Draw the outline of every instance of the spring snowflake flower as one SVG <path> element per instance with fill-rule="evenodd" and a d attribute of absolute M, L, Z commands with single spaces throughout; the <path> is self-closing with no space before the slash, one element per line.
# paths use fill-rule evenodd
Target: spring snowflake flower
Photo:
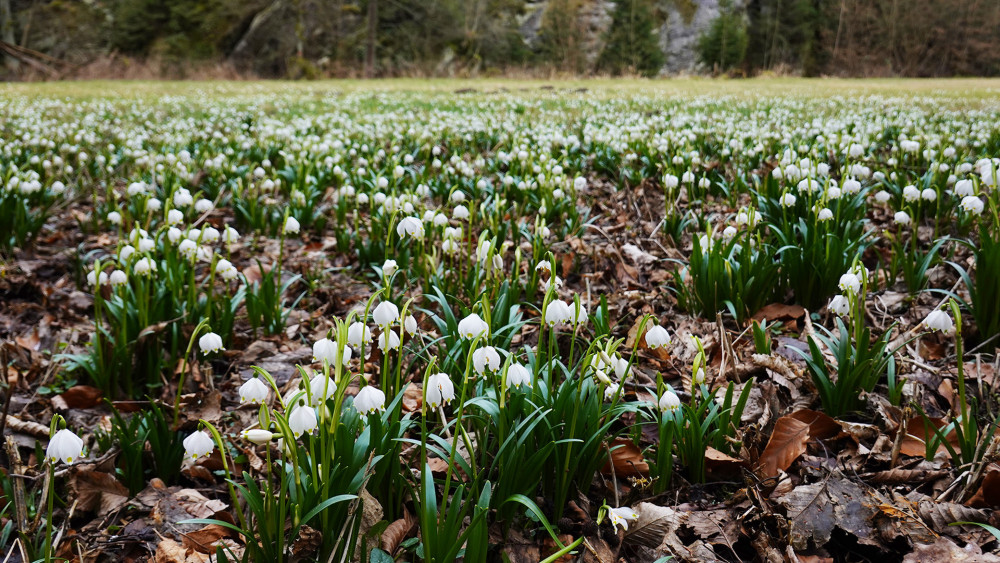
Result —
<path fill-rule="evenodd" d="M 426 396 L 428 404 L 432 409 L 436 409 L 439 405 L 447 405 L 454 399 L 455 395 L 454 385 L 447 373 L 437 373 L 429 377 L 426 386 Z"/>
<path fill-rule="evenodd" d="M 955 327 L 953 319 L 944 311 L 940 310 L 934 310 L 927 316 L 921 324 L 929 330 L 934 331 L 940 331 L 946 335 L 953 335 L 955 332 Z"/>
<path fill-rule="evenodd" d="M 100 272 L 90 271 L 87 276 L 88 284 L 92 286 L 97 285 L 103 285 L 107 283 L 109 279 L 107 273 L 102 271 Z"/>
<path fill-rule="evenodd" d="M 246 429 L 241 432 L 241 437 L 250 442 L 257 445 L 263 445 L 268 443 L 273 439 L 274 435 L 271 431 L 257 428 L 259 429 Z"/>
<path fill-rule="evenodd" d="M 502 361 L 499 354 L 495 348 L 491 346 L 486 346 L 473 351 L 473 367 L 478 375 L 482 376 L 486 370 L 494 373 L 501 368 Z"/>
<path fill-rule="evenodd" d="M 291 411 L 288 417 L 288 424 L 293 434 L 296 438 L 303 434 L 310 434 L 317 428 L 318 424 L 317 416 L 313 408 L 305 405 L 304 401 L 300 401 L 298 405 Z"/>
<path fill-rule="evenodd" d="M 621 507 L 619 508 L 611 508 L 608 513 L 612 526 L 616 529 L 619 525 L 624 530 L 628 530 L 628 522 L 638 520 L 638 515 L 635 511 L 628 507 Z"/>
<path fill-rule="evenodd" d="M 403 325 L 405 332 L 411 335 L 415 335 L 418 329 L 418 325 L 415 317 L 411 315 L 407 315 L 403 321 Z"/>
<path fill-rule="evenodd" d="M 975 196 L 967 196 L 962 199 L 960 206 L 967 212 L 973 215 L 980 215 L 984 209 L 984 204 L 982 200 Z"/>
<path fill-rule="evenodd" d="M 107 219 L 109 223 L 116 225 L 122 225 L 122 214 L 116 211 L 112 211 L 107 214 Z"/>
<path fill-rule="evenodd" d="M 833 219 L 833 212 L 828 208 L 821 208 L 817 216 L 819 221 L 825 221 Z"/>
<path fill-rule="evenodd" d="M 422 239 L 424 235 L 424 226 L 418 217 L 404 217 L 397 226 L 396 230 L 398 235 L 402 238 L 406 236 L 410 236 L 418 239 Z"/>
<path fill-rule="evenodd" d="M 135 274 L 144 276 L 149 275 L 156 271 L 157 267 L 155 262 L 146 257 L 142 257 L 133 266 L 133 271 Z"/>
<path fill-rule="evenodd" d="M 489 330 L 489 326 L 477 313 L 472 313 L 459 322 L 458 327 L 458 331 L 461 338 L 470 340 L 481 337 L 485 337 Z"/>
<path fill-rule="evenodd" d="M 384 411 L 385 407 L 385 394 L 377 388 L 371 385 L 368 385 L 361 389 L 355 398 L 354 403 L 355 408 L 362 414 L 368 415 L 376 411 Z"/>
<path fill-rule="evenodd" d="M 238 271 L 229 260 L 221 259 L 216 265 L 215 271 L 224 281 L 232 281 L 238 277 Z"/>
<path fill-rule="evenodd" d="M 795 205 L 797 200 L 796 196 L 790 193 L 786 193 L 781 197 L 779 201 L 782 206 L 787 207 L 791 207 Z"/>
<path fill-rule="evenodd" d="M 673 390 L 668 387 L 658 401 L 658 407 L 661 412 L 673 412 L 680 408 L 681 403 L 679 398 Z"/>
<path fill-rule="evenodd" d="M 231 227 L 227 226 L 223 231 L 222 236 L 222 241 L 228 245 L 234 244 L 239 241 L 240 236 L 239 232 L 235 229 Z"/>
<path fill-rule="evenodd" d="M 109 278 L 111 285 L 116 286 L 120 286 L 125 284 L 129 281 L 127 275 L 123 270 L 115 269 L 111 274 Z"/>
<path fill-rule="evenodd" d="M 549 303 L 546 309 L 545 316 L 545 323 L 550 327 L 554 327 L 557 325 L 569 323 L 573 317 L 573 312 L 570 305 L 563 301 L 556 299 Z"/>
<path fill-rule="evenodd" d="M 194 201 L 192 196 L 188 190 L 184 188 L 180 188 L 173 194 L 173 200 L 175 207 L 180 208 L 186 207 L 192 205 Z"/>
<path fill-rule="evenodd" d="M 225 349 L 223 346 L 223 342 L 221 336 L 213 332 L 210 332 L 203 335 L 199 338 L 199 346 L 203 354 L 208 354 L 217 352 Z"/>
<path fill-rule="evenodd" d="M 262 404 L 267 399 L 269 392 L 269 388 L 255 373 L 250 379 L 243 383 L 239 389 L 240 403 Z"/>
<path fill-rule="evenodd" d="M 842 275 L 839 280 L 838 285 L 841 291 L 846 293 L 855 294 L 859 292 L 862 284 L 860 278 L 854 273 L 849 272 Z"/>
<path fill-rule="evenodd" d="M 397 262 L 391 259 L 385 261 L 382 267 L 383 274 L 387 277 L 391 277 L 398 269 Z"/>
<path fill-rule="evenodd" d="M 508 387 L 513 387 L 523 385 L 531 386 L 531 374 L 529 370 L 519 363 L 515 362 L 510 364 L 507 373 L 507 383 Z"/>
<path fill-rule="evenodd" d="M 51 437 L 46 450 L 46 459 L 53 464 L 57 462 L 71 463 L 82 456 L 83 446 L 83 440 L 73 432 L 67 429 L 62 429 L 57 432 Z"/>
<path fill-rule="evenodd" d="M 298 220 L 291 216 L 286 219 L 284 226 L 284 234 L 296 234 L 300 232 L 300 224 Z"/>
<path fill-rule="evenodd" d="M 396 305 L 388 301 L 382 301 L 375 309 L 372 314 L 374 320 L 377 326 L 384 328 L 389 326 L 395 322 L 399 317 L 399 311 Z"/>
<path fill-rule="evenodd" d="M 210 211 L 215 207 L 212 201 L 207 199 L 202 198 L 196 201 L 194 205 L 195 210 L 199 213 L 204 213 Z"/>
<path fill-rule="evenodd" d="M 954 191 L 956 196 L 961 197 L 965 197 L 970 196 L 974 194 L 974 185 L 972 181 L 968 179 L 958 180 L 955 184 Z"/>
<path fill-rule="evenodd" d="M 894 214 L 894 223 L 901 225 L 907 225 L 911 223 L 911 218 L 907 212 L 903 211 L 899 211 Z"/>
<path fill-rule="evenodd" d="M 883 204 L 887 203 L 891 199 L 891 194 L 884 190 L 879 190 L 874 196 L 877 203 Z"/>
<path fill-rule="evenodd" d="M 844 180 L 842 190 L 844 194 L 853 195 L 859 193 L 861 189 L 861 183 L 857 180 L 853 178 L 849 178 Z"/>
<path fill-rule="evenodd" d="M 913 202 L 919 199 L 921 194 L 919 189 L 912 185 L 908 185 L 902 190 L 903 199 L 908 202 Z"/>
<path fill-rule="evenodd" d="M 322 363 L 326 362 L 330 365 L 335 365 L 337 354 L 337 343 L 327 338 L 323 338 L 314 343 L 313 348 L 313 361 L 317 363 Z M 344 347 L 342 354 L 342 362 L 345 366 L 349 364 L 352 352 L 350 348 Z"/>
<path fill-rule="evenodd" d="M 849 314 L 850 310 L 849 300 L 843 295 L 835 295 L 828 304 L 828 310 L 839 316 L 845 316 Z"/>
<path fill-rule="evenodd" d="M 215 448 L 215 443 L 211 436 L 206 431 L 196 431 L 183 440 L 183 444 L 185 448 L 185 457 L 193 460 L 211 454 Z"/>
<path fill-rule="evenodd" d="M 395 331 L 389 330 L 383 330 L 378 337 L 378 348 L 384 352 L 399 349 L 400 345 L 400 336 Z"/>
<path fill-rule="evenodd" d="M 153 213 L 157 212 L 162 209 L 162 201 L 156 198 L 150 198 L 145 205 L 145 210 L 148 212 Z"/>
<path fill-rule="evenodd" d="M 921 198 L 925 201 L 931 202 L 935 201 L 937 197 L 937 193 L 933 188 L 927 188 L 921 191 Z"/>
<path fill-rule="evenodd" d="M 372 334 L 370 329 L 363 323 L 357 320 L 348 327 L 348 344 L 355 347 L 359 348 L 363 345 L 371 344 L 372 340 Z"/>
<path fill-rule="evenodd" d="M 332 378 L 322 373 L 318 373 L 310 379 L 309 387 L 312 406 L 317 406 L 336 396 L 337 388 L 336 384 Z"/>
<path fill-rule="evenodd" d="M 704 383 L 706 378 L 706 374 L 704 368 L 700 367 L 692 376 L 692 383 L 695 385 L 700 385 Z"/>
<path fill-rule="evenodd" d="M 647 346 L 654 350 L 661 347 L 665 348 L 670 345 L 671 341 L 669 334 L 665 328 L 659 325 L 655 325 L 646 332 L 645 339 Z"/>

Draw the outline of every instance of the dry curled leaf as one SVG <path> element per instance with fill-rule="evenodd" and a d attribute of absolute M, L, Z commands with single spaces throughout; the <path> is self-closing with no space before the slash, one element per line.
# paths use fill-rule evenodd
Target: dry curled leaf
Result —
<path fill-rule="evenodd" d="M 768 442 L 758 461 L 760 474 L 765 477 L 777 476 L 779 471 L 787 470 L 795 460 L 807 451 L 807 444 L 810 438 L 810 424 L 797 419 L 786 416 L 778 419 Z"/>
<path fill-rule="evenodd" d="M 78 509 L 84 511 L 95 511 L 99 516 L 103 516 L 125 504 L 129 497 L 128 491 L 125 486 L 109 473 L 80 468 L 74 470 L 69 483 L 78 504 Z"/>
<path fill-rule="evenodd" d="M 956 503 L 940 503 L 927 499 L 920 501 L 917 505 L 917 513 L 932 530 L 941 533 L 947 531 L 949 525 L 955 522 L 971 522 L 984 523 L 988 522 L 987 514 L 980 510 Z"/>
<path fill-rule="evenodd" d="M 614 473 L 617 478 L 629 477 L 648 476 L 649 472 L 649 467 L 643 457 L 642 452 L 629 438 L 617 438 L 609 445 L 610 453 L 610 460 L 606 462 L 601 471 L 606 475 L 611 475 L 613 466 Z"/>
<path fill-rule="evenodd" d="M 403 517 L 389 524 L 381 536 L 381 546 L 384 551 L 390 554 L 394 554 L 401 542 L 408 537 L 417 524 L 417 519 L 404 508 Z"/>

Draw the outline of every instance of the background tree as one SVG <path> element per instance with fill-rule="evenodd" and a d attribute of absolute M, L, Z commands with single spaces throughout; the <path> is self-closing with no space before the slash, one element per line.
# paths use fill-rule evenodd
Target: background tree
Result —
<path fill-rule="evenodd" d="M 664 56 L 655 33 L 654 13 L 648 0 L 616 0 L 611 25 L 606 35 L 605 45 L 598 59 L 597 66 L 600 71 L 618 75 L 626 71 L 634 71 L 648 77 L 657 76 L 664 63 Z"/>
<path fill-rule="evenodd" d="M 699 57 L 701 61 L 715 71 L 725 71 L 743 62 L 746 53 L 748 41 L 747 27 L 742 14 L 732 8 L 729 0 L 725 0 L 720 3 L 720 14 L 712 23 L 707 31 L 699 38 L 698 45 Z"/>

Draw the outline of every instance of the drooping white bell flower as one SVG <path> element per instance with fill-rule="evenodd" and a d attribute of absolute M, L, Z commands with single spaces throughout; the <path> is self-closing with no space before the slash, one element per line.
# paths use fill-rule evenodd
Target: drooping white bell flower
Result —
<path fill-rule="evenodd" d="M 337 343 L 327 338 L 323 338 L 313 344 L 313 361 L 319 363 L 325 362 L 331 365 L 335 365 L 337 357 Z M 344 347 L 342 354 L 342 362 L 346 367 L 350 360 L 352 352 L 350 348 Z"/>
<path fill-rule="evenodd" d="M 396 230 L 398 235 L 402 238 L 406 236 L 410 236 L 418 239 L 422 239 L 424 235 L 424 228 L 423 224 L 419 218 L 410 216 L 411 217 L 404 217 L 397 226 Z"/>
<path fill-rule="evenodd" d="M 921 324 L 931 331 L 940 331 L 947 335 L 953 335 L 955 332 L 955 327 L 953 319 L 944 311 L 939 309 L 931 312 Z"/>
<path fill-rule="evenodd" d="M 261 404 L 267 399 L 270 389 L 255 373 L 250 379 L 243 383 L 239 389 L 239 394 L 241 403 Z"/>
<path fill-rule="evenodd" d="M 413 315 L 407 315 L 404 320 L 403 324 L 405 332 L 411 335 L 415 335 L 418 329 L 418 325 L 416 320 Z"/>
<path fill-rule="evenodd" d="M 860 278 L 855 274 L 850 272 L 842 275 L 839 280 L 838 287 L 845 293 L 855 294 L 859 292 L 862 284 Z"/>
<path fill-rule="evenodd" d="M 217 352 L 224 349 L 223 342 L 221 336 L 213 332 L 210 332 L 203 335 L 199 338 L 199 347 L 203 354 L 208 354 Z"/>
<path fill-rule="evenodd" d="M 681 406 L 680 398 L 668 387 L 664 393 L 660 398 L 658 402 L 658 407 L 661 412 L 672 412 L 677 410 Z"/>
<path fill-rule="evenodd" d="M 354 403 L 355 408 L 362 414 L 368 415 L 376 411 L 381 411 L 385 409 L 385 394 L 377 388 L 371 385 L 368 385 L 361 389 L 355 398 Z"/>
<path fill-rule="evenodd" d="M 50 439 L 46 451 L 46 459 L 51 463 L 61 462 L 70 463 L 78 459 L 82 456 L 83 446 L 83 440 L 73 432 L 67 429 L 62 429 L 55 433 Z"/>
<path fill-rule="evenodd" d="M 305 434 L 311 433 L 318 425 L 318 420 L 314 409 L 310 406 L 306 406 L 304 401 L 300 401 L 298 405 L 292 410 L 288 417 L 288 424 L 295 437 Z"/>
<path fill-rule="evenodd" d="M 646 332 L 645 339 L 647 346 L 654 350 L 661 347 L 665 348 L 670 345 L 671 341 L 669 334 L 665 328 L 659 325 L 655 325 Z"/>
<path fill-rule="evenodd" d="M 348 343 L 352 346 L 360 348 L 363 344 L 367 345 L 372 343 L 372 334 L 370 329 L 363 323 L 357 320 L 348 327 Z"/>
<path fill-rule="evenodd" d="M 286 219 L 283 230 L 284 234 L 296 234 L 300 232 L 300 224 L 298 220 L 291 216 Z"/>
<path fill-rule="evenodd" d="M 545 316 L 545 323 L 550 327 L 570 322 L 573 317 L 573 312 L 568 304 L 560 300 L 556 299 L 549 303 L 546 309 Z"/>
<path fill-rule="evenodd" d="M 374 320 L 376 325 L 384 329 L 396 321 L 399 317 L 399 311 L 396 305 L 388 301 L 382 301 L 375 309 L 372 314 Z"/>
<path fill-rule="evenodd" d="M 619 508 L 613 508 L 608 511 L 609 518 L 614 529 L 621 525 L 623 530 L 628 530 L 628 522 L 638 520 L 638 515 L 635 511 L 628 507 L 621 507 Z"/>
<path fill-rule="evenodd" d="M 482 376 L 486 370 L 494 373 L 500 369 L 502 362 L 499 354 L 495 348 L 491 346 L 486 346 L 473 351 L 473 365 L 475 370 L 478 375 Z"/>
<path fill-rule="evenodd" d="M 959 205 L 967 212 L 973 215 L 980 215 L 984 209 L 984 204 L 982 200 L 975 196 L 965 196 Z"/>
<path fill-rule="evenodd" d="M 429 377 L 426 383 L 426 400 L 431 409 L 435 409 L 441 405 L 447 405 L 454 399 L 455 395 L 454 385 L 449 375 L 445 373 L 437 373 Z"/>
<path fill-rule="evenodd" d="M 206 431 L 196 431 L 183 440 L 183 444 L 185 448 L 185 458 L 194 459 L 211 454 L 214 451 L 215 443 L 211 436 Z"/>
<path fill-rule="evenodd" d="M 310 380 L 310 384 L 311 405 L 317 406 L 336 396 L 337 388 L 336 384 L 333 379 L 323 373 L 318 373 Z"/>
<path fill-rule="evenodd" d="M 906 212 L 901 210 L 894 214 L 894 223 L 901 225 L 907 225 L 911 223 L 911 219 L 910 215 Z"/>
<path fill-rule="evenodd" d="M 510 364 L 507 373 L 507 383 L 508 387 L 512 387 L 524 385 L 531 387 L 531 373 L 526 367 L 516 362 Z"/>
<path fill-rule="evenodd" d="M 828 305 L 828 310 L 839 316 L 845 316 L 849 314 L 850 308 L 849 300 L 843 295 L 837 295 L 833 297 Z"/>
<path fill-rule="evenodd" d="M 400 337 L 394 330 L 383 330 L 378 337 L 378 348 L 384 352 L 394 350 L 400 348 Z"/>
<path fill-rule="evenodd" d="M 466 339 L 473 339 L 486 336 L 490 327 L 477 313 L 472 313 L 459 322 L 458 327 L 458 331 L 461 338 Z"/>

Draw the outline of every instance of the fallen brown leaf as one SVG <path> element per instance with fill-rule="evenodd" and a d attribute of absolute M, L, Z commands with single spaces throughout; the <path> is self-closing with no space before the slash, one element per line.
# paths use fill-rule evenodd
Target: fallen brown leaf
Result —
<path fill-rule="evenodd" d="M 779 470 L 784 471 L 788 469 L 795 460 L 807 451 L 807 444 L 810 439 L 810 424 L 789 416 L 785 416 L 778 419 L 768 442 L 758 461 L 759 471 L 763 477 L 773 477 L 778 475 Z"/>
<path fill-rule="evenodd" d="M 408 537 L 417 524 L 417 519 L 413 516 L 404 507 L 403 517 L 389 524 L 381 536 L 381 546 L 384 551 L 390 554 L 394 554 L 401 542 Z"/>
<path fill-rule="evenodd" d="M 98 516 L 103 516 L 125 504 L 129 498 L 128 489 L 111 474 L 89 469 L 80 468 L 73 471 L 69 484 L 77 501 L 79 510 L 86 511 L 96 511 Z"/>
<path fill-rule="evenodd" d="M 601 471 L 604 475 L 611 475 L 613 466 L 616 478 L 648 476 L 649 472 L 649 467 L 643 457 L 641 450 L 628 438 L 617 438 L 609 445 L 610 453 L 610 460 L 606 462 Z"/>

